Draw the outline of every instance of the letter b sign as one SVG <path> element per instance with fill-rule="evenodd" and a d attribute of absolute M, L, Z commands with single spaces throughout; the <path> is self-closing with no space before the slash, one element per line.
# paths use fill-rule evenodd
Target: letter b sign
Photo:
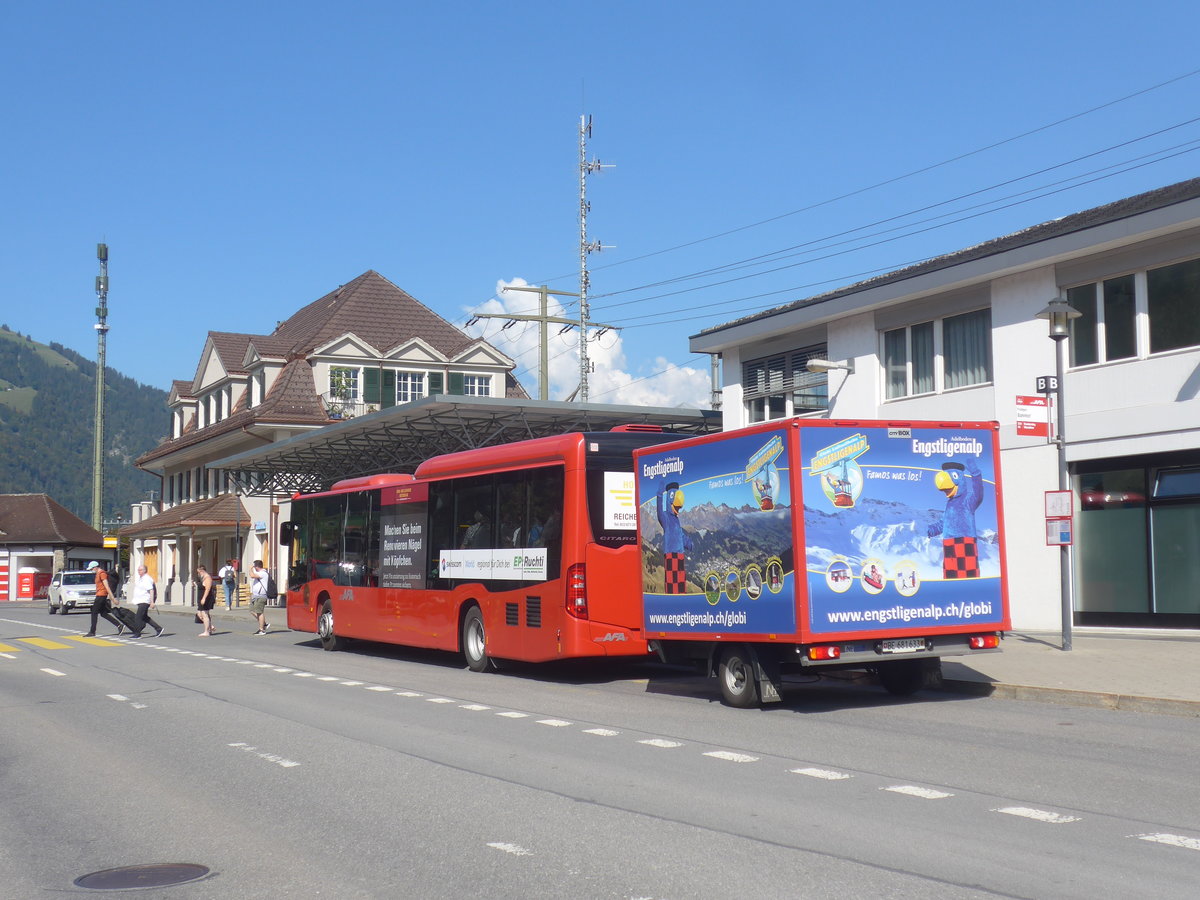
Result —
<path fill-rule="evenodd" d="M 1036 392 L 1040 394 L 1049 394 L 1058 392 L 1058 381 L 1056 376 L 1038 376 L 1036 379 Z"/>

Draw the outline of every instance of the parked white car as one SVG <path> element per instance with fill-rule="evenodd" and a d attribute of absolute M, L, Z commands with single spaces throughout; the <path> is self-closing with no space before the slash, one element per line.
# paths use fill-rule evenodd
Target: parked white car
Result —
<path fill-rule="evenodd" d="M 53 615 L 61 611 L 65 615 L 73 609 L 86 610 L 90 611 L 95 601 L 95 572 L 84 570 L 65 570 L 54 574 L 48 589 L 48 600 L 49 614 Z"/>

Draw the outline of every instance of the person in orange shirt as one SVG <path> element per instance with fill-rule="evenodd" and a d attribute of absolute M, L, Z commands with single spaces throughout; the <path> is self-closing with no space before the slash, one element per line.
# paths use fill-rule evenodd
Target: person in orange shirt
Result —
<path fill-rule="evenodd" d="M 86 568 L 95 574 L 95 599 L 91 608 L 91 627 L 86 636 L 92 637 L 96 635 L 97 619 L 102 617 L 117 627 L 116 635 L 121 635 L 124 631 L 124 625 L 111 614 L 113 595 L 108 573 L 105 567 L 96 561 L 90 561 Z"/>

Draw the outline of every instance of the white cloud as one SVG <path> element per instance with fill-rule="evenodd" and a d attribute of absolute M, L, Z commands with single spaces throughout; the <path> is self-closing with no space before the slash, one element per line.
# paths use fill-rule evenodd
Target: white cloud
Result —
<path fill-rule="evenodd" d="M 589 400 L 593 402 L 645 406 L 706 408 L 710 405 L 711 389 L 709 371 L 687 366 L 676 366 L 660 355 L 631 367 L 624 352 L 626 344 L 619 332 L 609 331 L 590 341 L 587 353 L 593 370 L 589 378 Z M 518 321 L 508 326 L 503 318 L 487 318 L 465 329 L 470 335 L 484 338 L 517 362 L 517 376 L 533 398 L 538 398 L 539 346 L 539 327 L 536 322 Z M 576 390 L 580 377 L 578 329 L 548 324 L 549 399 L 564 400 Z M 488 314 L 502 316 L 506 314 L 535 315 L 539 313 L 540 298 L 536 292 L 509 289 L 530 286 L 523 278 L 497 281 L 496 297 L 466 311 L 470 314 Z M 569 319 L 577 317 L 577 310 L 567 310 L 558 298 L 550 294 L 547 306 L 547 315 Z"/>

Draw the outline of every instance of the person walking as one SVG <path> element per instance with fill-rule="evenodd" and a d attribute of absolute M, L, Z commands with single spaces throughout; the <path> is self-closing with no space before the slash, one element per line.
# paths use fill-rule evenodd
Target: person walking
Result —
<path fill-rule="evenodd" d="M 222 581 L 224 589 L 225 599 L 225 603 L 227 611 L 231 611 L 233 597 L 235 596 L 237 572 L 236 561 L 231 558 L 226 563 L 218 572 L 218 576 Z"/>
<path fill-rule="evenodd" d="M 156 604 L 157 588 L 153 578 L 148 575 L 146 566 L 140 564 L 137 568 L 137 575 L 134 581 L 133 592 L 133 602 L 136 608 L 136 617 L 131 630 L 131 637 L 139 638 L 147 625 L 155 629 L 156 637 L 162 636 L 163 628 L 149 615 L 149 611 L 154 608 Z"/>
<path fill-rule="evenodd" d="M 265 617 L 265 610 L 268 598 L 268 586 L 269 574 L 263 566 L 262 560 L 254 560 L 249 574 L 251 581 L 251 601 L 250 610 L 255 616 L 260 629 L 254 633 L 258 635 L 265 635 L 270 629 Z"/>
<path fill-rule="evenodd" d="M 201 593 L 197 604 L 198 608 L 197 615 L 204 627 L 199 636 L 210 636 L 215 633 L 212 625 L 211 612 L 215 606 L 215 585 L 214 580 L 203 565 L 197 565 L 196 572 L 200 582 Z"/>
<path fill-rule="evenodd" d="M 102 617 L 117 627 L 116 635 L 121 635 L 124 631 L 124 625 L 112 615 L 111 611 L 114 594 L 106 567 L 96 561 L 92 561 L 87 564 L 87 570 L 92 571 L 95 577 L 95 597 L 91 609 L 91 627 L 86 636 L 95 637 L 98 618 Z"/>

